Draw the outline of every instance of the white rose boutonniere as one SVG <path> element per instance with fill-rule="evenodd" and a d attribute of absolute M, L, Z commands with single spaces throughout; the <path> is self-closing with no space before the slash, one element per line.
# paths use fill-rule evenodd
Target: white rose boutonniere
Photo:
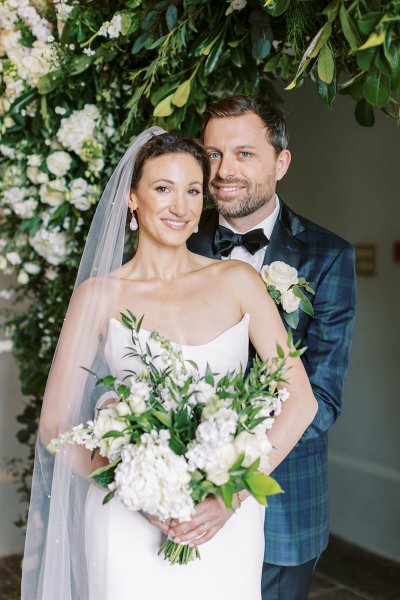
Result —
<path fill-rule="evenodd" d="M 265 265 L 262 269 L 260 274 L 267 288 L 268 293 L 273 299 L 277 305 L 282 307 L 284 319 L 289 326 L 293 328 L 297 327 L 299 320 L 299 309 L 312 317 L 314 313 L 312 304 L 305 294 L 302 288 L 311 294 L 316 294 L 310 286 L 308 282 L 302 277 L 298 277 L 298 271 L 294 268 L 282 261 L 274 261 L 269 265 Z"/>

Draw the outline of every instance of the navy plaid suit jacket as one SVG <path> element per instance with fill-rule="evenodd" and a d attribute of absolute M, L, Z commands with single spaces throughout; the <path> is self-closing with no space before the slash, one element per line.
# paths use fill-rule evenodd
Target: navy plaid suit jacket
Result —
<path fill-rule="evenodd" d="M 345 240 L 295 213 L 281 200 L 281 209 L 265 254 L 264 265 L 279 259 L 298 269 L 300 275 L 310 282 L 316 293 L 312 299 L 314 310 L 314 319 L 301 312 L 299 324 L 294 332 L 294 340 L 300 339 L 308 349 L 302 358 L 318 403 L 318 411 L 313 421 L 292 451 L 272 474 L 286 492 L 269 498 L 265 522 L 265 562 L 280 565 L 299 565 L 319 555 L 327 547 L 329 531 L 328 507 L 327 456 L 327 432 L 341 412 L 341 398 L 348 364 L 355 314 L 355 285 L 354 248 Z M 213 258 L 222 258 L 212 250 L 212 240 L 218 224 L 218 214 L 212 209 L 205 211 L 199 225 L 199 232 L 191 236 L 188 242 L 189 250 Z"/>

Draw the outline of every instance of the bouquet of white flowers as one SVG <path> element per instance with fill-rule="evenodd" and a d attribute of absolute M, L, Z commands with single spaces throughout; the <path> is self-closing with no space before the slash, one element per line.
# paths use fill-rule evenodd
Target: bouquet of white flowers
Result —
<path fill-rule="evenodd" d="M 184 360 L 181 349 L 154 331 L 150 336 L 157 348 L 157 355 L 153 355 L 148 342 L 144 351 L 138 336 L 142 321 L 128 311 L 129 315 L 122 314 L 122 322 L 132 333 L 132 345 L 127 356 L 140 360 L 140 374 L 129 374 L 123 383 L 111 375 L 97 379 L 97 384 L 114 389 L 117 397 L 113 405 L 99 410 L 95 420 L 77 426 L 52 441 L 48 448 L 55 453 L 62 443 L 80 444 L 108 459 L 109 464 L 93 472 L 90 477 L 109 490 L 103 504 L 117 496 L 130 511 L 142 510 L 161 519 L 190 520 L 196 504 L 212 493 L 220 495 L 227 507 L 232 508 L 233 495 L 246 488 L 260 504 L 267 505 L 266 496 L 282 492 L 279 484 L 263 472 L 268 466 L 268 455 L 272 447 L 266 435 L 281 409 L 281 404 L 290 396 L 284 386 L 286 353 L 277 345 L 277 356 L 265 363 L 256 358 L 246 378 L 242 373 L 229 372 L 217 377 L 209 368 L 202 375 L 194 362 Z M 167 539 L 160 550 L 173 563 L 184 564 L 200 556 L 197 547 L 190 548 Z M 295 347 L 289 334 L 289 357 L 301 356 L 302 351 Z"/>

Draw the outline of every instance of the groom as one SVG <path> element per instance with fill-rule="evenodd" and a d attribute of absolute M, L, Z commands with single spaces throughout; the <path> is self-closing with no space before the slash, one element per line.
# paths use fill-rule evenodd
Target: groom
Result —
<path fill-rule="evenodd" d="M 199 232 L 190 238 L 187 246 L 194 252 L 222 260 L 237 259 L 246 261 L 259 271 L 262 266 L 280 260 L 299 270 L 299 275 L 312 283 L 315 293 L 313 299 L 314 319 L 302 312 L 294 337 L 308 348 L 303 358 L 319 407 L 316 417 L 293 450 L 272 474 L 286 493 L 270 497 L 265 522 L 265 552 L 262 583 L 263 600 L 306 600 L 313 571 L 319 556 L 328 544 L 327 432 L 341 412 L 341 399 L 349 358 L 355 310 L 354 248 L 341 238 L 293 212 L 276 194 L 276 183 L 284 177 L 290 163 L 286 125 L 280 109 L 259 98 L 237 95 L 222 100 L 207 109 L 204 127 L 204 145 L 211 161 L 210 193 L 215 208 L 205 211 L 199 226 Z"/>

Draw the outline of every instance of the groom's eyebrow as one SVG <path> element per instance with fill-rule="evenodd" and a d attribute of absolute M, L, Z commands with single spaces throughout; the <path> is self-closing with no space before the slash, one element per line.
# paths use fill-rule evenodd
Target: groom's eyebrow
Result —
<path fill-rule="evenodd" d="M 255 150 L 257 148 L 253 145 L 249 144 L 242 144 L 237 146 L 236 147 L 235 145 L 234 150 L 238 150 L 246 148 L 247 149 L 251 149 Z M 221 151 L 215 146 L 208 145 L 204 147 L 207 150 L 215 150 L 219 152 Z"/>

